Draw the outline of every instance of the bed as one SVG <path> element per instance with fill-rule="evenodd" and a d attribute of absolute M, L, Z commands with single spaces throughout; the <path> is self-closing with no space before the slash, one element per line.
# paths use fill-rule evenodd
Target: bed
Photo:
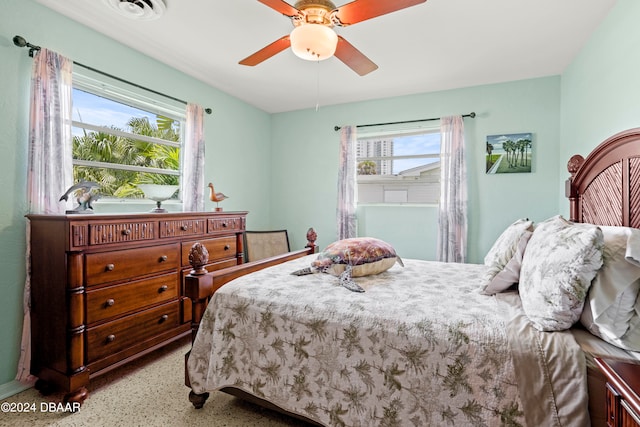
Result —
<path fill-rule="evenodd" d="M 478 425 L 581 426 L 606 424 L 604 409 L 604 380 L 594 364 L 594 356 L 639 361 L 640 324 L 636 304 L 640 283 L 640 248 L 636 259 L 632 247 L 640 247 L 640 129 L 632 129 L 610 137 L 585 158 L 574 155 L 568 163 L 567 197 L 570 203 L 570 219 L 558 215 L 538 223 L 518 218 L 499 237 L 481 264 L 460 264 L 407 260 L 377 274 L 355 279 L 365 292 L 355 293 L 339 285 L 337 278 L 329 274 L 291 275 L 316 260 L 314 233 L 310 233 L 307 249 L 210 273 L 203 270 L 197 245 L 192 251 L 194 270 L 185 282 L 186 292 L 193 302 L 193 345 L 186 357 L 186 384 L 191 387 L 190 400 L 198 408 L 203 406 L 211 390 L 223 390 L 320 426 Z"/>

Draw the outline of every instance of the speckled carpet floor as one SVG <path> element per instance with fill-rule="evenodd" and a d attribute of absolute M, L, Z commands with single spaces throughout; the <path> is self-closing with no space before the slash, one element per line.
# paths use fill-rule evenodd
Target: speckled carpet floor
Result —
<path fill-rule="evenodd" d="M 32 388 L 1 401 L 5 403 L 27 404 L 36 412 L 0 412 L 0 426 L 80 426 L 103 427 L 155 426 L 260 427 L 307 426 L 303 422 L 254 405 L 221 392 L 213 392 L 202 409 L 195 409 L 188 399 L 189 390 L 184 384 L 184 355 L 190 347 L 187 340 L 166 347 L 136 361 L 93 380 L 89 386 L 89 396 L 77 413 L 57 412 L 55 405 L 61 402 L 63 394 L 54 394 L 44 397 Z"/>

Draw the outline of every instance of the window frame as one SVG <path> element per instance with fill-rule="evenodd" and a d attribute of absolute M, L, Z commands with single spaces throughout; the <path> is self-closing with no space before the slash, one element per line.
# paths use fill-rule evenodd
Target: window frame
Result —
<path fill-rule="evenodd" d="M 90 70 L 84 70 L 80 72 L 73 70 L 73 90 L 77 89 L 94 96 L 101 97 L 126 106 L 142 110 L 151 114 L 163 116 L 178 122 L 180 126 L 179 137 L 179 142 L 171 141 L 149 136 L 136 134 L 112 128 L 107 125 L 98 125 L 73 119 L 72 127 L 95 132 L 100 132 L 115 136 L 130 138 L 149 143 L 179 148 L 179 166 L 177 170 L 77 159 L 72 159 L 72 167 L 81 166 L 157 174 L 176 176 L 180 185 L 184 175 L 184 161 L 186 110 L 184 105 L 178 102 L 172 103 L 143 94 L 134 87 L 129 88 L 124 84 L 114 81 L 106 76 L 98 76 Z M 144 199 L 129 197 L 120 197 L 111 196 L 102 198 L 103 202 L 138 203 Z M 171 203 L 182 204 L 182 194 L 178 191 L 177 198 L 170 199 L 162 203 Z"/>
<path fill-rule="evenodd" d="M 361 186 L 366 185 L 372 186 L 378 184 L 382 187 L 381 201 L 363 201 L 359 195 L 356 202 L 358 206 L 433 206 L 439 204 L 440 186 L 440 173 L 435 179 L 433 174 L 424 176 L 398 173 L 394 174 L 383 174 L 361 175 L 357 173 L 360 162 L 368 160 L 374 161 L 414 159 L 439 159 L 431 164 L 440 164 L 439 160 L 441 155 L 439 145 L 437 152 L 430 152 L 406 155 L 374 156 L 358 156 L 359 144 L 356 148 L 356 182 L 359 194 L 363 193 Z M 362 141 L 375 139 L 386 140 L 395 138 L 429 134 L 440 134 L 440 125 L 436 124 L 416 127 L 392 129 L 382 129 L 365 132 L 359 132 L 357 136 L 357 145 Z M 427 189 L 429 185 L 437 188 L 436 197 L 426 201 L 410 201 L 411 194 L 411 186 L 415 190 L 419 185 Z M 401 201 L 393 198 L 403 191 L 406 193 L 406 201 Z M 411 171 L 412 167 L 399 172 Z M 420 169 L 425 165 L 415 167 Z"/>

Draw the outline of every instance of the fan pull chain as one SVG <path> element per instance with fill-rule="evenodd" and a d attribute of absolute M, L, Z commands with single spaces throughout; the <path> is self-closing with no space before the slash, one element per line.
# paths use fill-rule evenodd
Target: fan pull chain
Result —
<path fill-rule="evenodd" d="M 317 113 L 319 109 L 319 104 L 320 84 L 320 61 L 317 61 L 318 66 L 317 67 L 317 98 L 315 110 Z"/>

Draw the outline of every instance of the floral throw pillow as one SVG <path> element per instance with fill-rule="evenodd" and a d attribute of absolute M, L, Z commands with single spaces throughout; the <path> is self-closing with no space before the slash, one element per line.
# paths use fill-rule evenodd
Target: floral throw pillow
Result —
<path fill-rule="evenodd" d="M 528 243 L 521 267 L 519 289 L 523 310 L 534 326 L 540 331 L 556 331 L 568 329 L 580 318 L 591 282 L 602 265 L 603 235 L 599 227 L 588 224 L 575 224 L 567 221 L 561 216 L 556 216 L 538 224 Z"/>
<path fill-rule="evenodd" d="M 526 247 L 530 238 L 533 233 L 530 231 L 525 231 L 519 240 L 515 254 L 508 262 L 505 267 L 483 285 L 480 292 L 485 295 L 493 295 L 511 288 L 511 286 L 519 282 L 520 278 L 520 271 Z"/>
<path fill-rule="evenodd" d="M 505 229 L 495 242 L 485 257 L 484 262 L 488 268 L 484 276 L 480 290 L 481 293 L 490 295 L 505 289 L 513 283 L 517 282 L 517 279 L 504 288 L 499 290 L 489 289 L 495 277 L 503 271 L 516 254 L 519 245 L 523 236 L 533 228 L 533 222 L 527 219 L 519 219 Z"/>

